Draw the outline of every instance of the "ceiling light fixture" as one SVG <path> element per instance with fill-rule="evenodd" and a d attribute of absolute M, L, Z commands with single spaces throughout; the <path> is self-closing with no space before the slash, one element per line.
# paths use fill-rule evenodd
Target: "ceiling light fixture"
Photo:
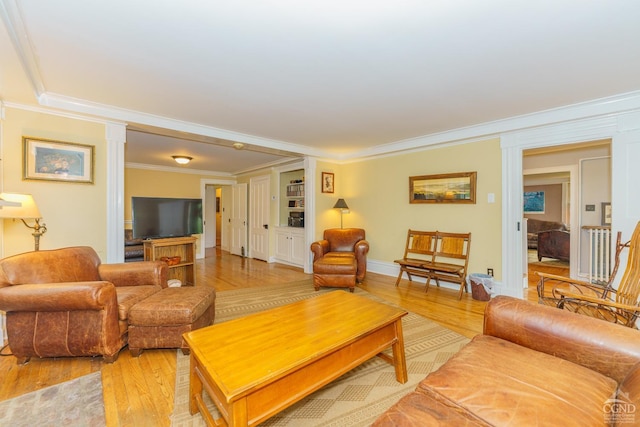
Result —
<path fill-rule="evenodd" d="M 192 157 L 180 155 L 175 155 L 171 157 L 179 164 L 184 165 L 185 165 L 189 163 L 192 159 Z"/>
<path fill-rule="evenodd" d="M 244 148 L 244 144 L 240 142 L 236 142 L 232 144 L 233 147 L 238 150 L 242 150 Z"/>

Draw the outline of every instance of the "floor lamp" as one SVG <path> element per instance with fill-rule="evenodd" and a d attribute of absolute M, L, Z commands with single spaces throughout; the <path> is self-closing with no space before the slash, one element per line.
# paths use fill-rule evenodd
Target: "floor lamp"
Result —
<path fill-rule="evenodd" d="M 4 203 L 0 203 L 0 218 L 6 218 L 19 219 L 23 222 L 25 226 L 33 230 L 34 241 L 35 245 L 35 251 L 39 251 L 39 239 L 47 230 L 45 223 L 39 224 L 42 217 L 34 200 L 30 194 L 6 193 L 0 193 L 0 198 Z M 33 220 L 36 222 L 32 225 L 28 225 L 27 220 Z"/>
<path fill-rule="evenodd" d="M 341 230 L 343 227 L 343 214 L 345 213 L 349 213 L 349 209 L 344 199 L 339 199 L 336 203 L 333 208 L 338 209 L 340 209 L 341 221 Z"/>

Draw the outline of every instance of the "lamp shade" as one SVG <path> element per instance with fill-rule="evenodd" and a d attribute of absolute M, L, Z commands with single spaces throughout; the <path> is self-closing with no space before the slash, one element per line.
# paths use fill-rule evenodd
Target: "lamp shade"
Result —
<path fill-rule="evenodd" d="M 334 208 L 345 209 L 349 209 L 344 199 L 340 198 L 333 207 Z"/>
<path fill-rule="evenodd" d="M 32 195 L 28 194 L 8 193 L 0 193 L 0 199 L 10 202 L 15 202 L 21 204 L 20 206 L 3 206 L 0 210 L 0 218 L 10 218 L 33 219 L 38 219 L 42 217 Z"/>

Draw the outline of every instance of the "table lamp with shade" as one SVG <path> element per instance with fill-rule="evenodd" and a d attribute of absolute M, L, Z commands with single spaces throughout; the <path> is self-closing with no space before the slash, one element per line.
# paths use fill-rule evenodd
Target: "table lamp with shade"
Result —
<path fill-rule="evenodd" d="M 46 225 L 40 222 L 42 217 L 32 195 L 28 194 L 10 193 L 0 193 L 0 218 L 20 219 L 26 227 L 35 231 L 31 234 L 34 235 L 35 251 L 39 251 L 39 239 L 47 230 Z M 31 226 L 26 220 L 33 220 L 36 222 Z"/>

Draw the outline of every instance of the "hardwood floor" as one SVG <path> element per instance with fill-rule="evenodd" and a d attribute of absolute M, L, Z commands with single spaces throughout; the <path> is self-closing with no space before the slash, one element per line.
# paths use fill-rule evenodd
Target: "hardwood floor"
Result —
<path fill-rule="evenodd" d="M 114 364 L 104 364 L 100 358 L 77 358 L 33 359 L 26 365 L 18 366 L 13 356 L 0 357 L 0 401 L 101 370 L 102 376 L 107 426 L 169 426 L 173 408 L 175 380 L 176 350 L 146 350 L 139 358 L 132 357 L 125 347 Z M 465 293 L 459 301 L 456 290 L 431 286 L 428 293 L 424 293 L 424 285 L 403 280 L 398 287 L 394 286 L 395 278 L 369 272 L 361 288 L 384 299 L 437 322 L 467 337 L 472 337 L 482 331 L 482 319 L 485 302 L 473 300 L 470 293 Z M 208 251 L 206 259 L 197 261 L 196 270 L 197 286 L 213 286 L 218 291 L 263 286 L 300 280 L 311 277 L 299 268 L 238 257 L 214 249 Z M 535 278 L 530 269 L 530 283 L 527 298 L 536 302 Z M 555 267 L 542 268 L 536 265 L 535 269 L 562 275 L 568 274 L 568 270 Z"/>

